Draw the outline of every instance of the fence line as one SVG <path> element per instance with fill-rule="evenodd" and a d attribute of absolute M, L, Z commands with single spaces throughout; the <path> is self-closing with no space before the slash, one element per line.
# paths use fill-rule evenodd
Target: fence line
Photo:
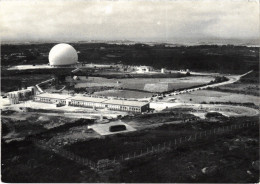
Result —
<path fill-rule="evenodd" d="M 253 126 L 257 124 L 259 124 L 255 122 L 252 122 L 248 123 L 244 123 L 237 125 L 233 125 L 216 128 L 204 131 L 190 135 L 181 137 L 180 138 L 176 138 L 167 142 L 165 142 L 149 147 L 144 148 L 139 151 L 135 151 L 134 153 L 127 153 L 125 157 L 123 153 L 122 155 L 118 157 L 117 161 L 119 162 L 126 161 L 133 159 L 139 158 L 146 155 L 151 154 L 153 154 L 169 150 L 176 149 L 177 147 L 186 143 L 190 143 L 199 140 L 206 138 L 211 136 L 218 135 L 236 130 L 246 127 Z"/>
<path fill-rule="evenodd" d="M 105 169 L 109 167 L 112 167 L 121 162 L 127 161 L 153 154 L 162 153 L 160 152 L 170 151 L 186 143 L 190 143 L 212 136 L 240 129 L 246 127 L 253 126 L 259 123 L 255 122 L 248 123 L 244 123 L 237 125 L 233 125 L 206 130 L 206 131 L 197 132 L 194 134 L 182 137 L 176 138 L 172 140 L 148 147 L 142 149 L 131 153 L 130 152 L 116 157 L 116 156 L 112 159 L 103 159 L 96 162 L 90 160 L 86 158 L 81 157 L 73 153 L 62 148 L 56 148 L 34 138 L 26 138 L 33 142 L 37 146 L 43 149 L 47 150 L 52 151 L 59 155 L 82 165 L 87 166 L 93 170 L 97 172 Z"/>
<path fill-rule="evenodd" d="M 97 167 L 97 163 L 86 158 L 81 157 L 73 153 L 63 149 L 64 148 L 57 148 L 50 146 L 45 143 L 41 142 L 41 141 L 34 138 L 28 138 L 26 139 L 32 141 L 35 145 L 45 150 L 53 151 L 55 153 L 70 160 L 72 160 L 82 165 L 87 166 L 92 169 L 96 171 L 100 170 L 99 169 L 99 167 Z"/>

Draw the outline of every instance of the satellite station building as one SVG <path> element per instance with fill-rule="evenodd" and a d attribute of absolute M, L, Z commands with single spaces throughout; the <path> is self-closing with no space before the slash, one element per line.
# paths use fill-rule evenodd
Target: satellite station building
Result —
<path fill-rule="evenodd" d="M 65 43 L 55 45 L 50 51 L 49 56 L 49 62 L 50 66 L 55 67 L 63 67 L 76 66 L 78 63 L 78 55 L 76 50 L 70 45 Z"/>
<path fill-rule="evenodd" d="M 147 102 L 133 101 L 117 99 L 110 99 L 103 97 L 92 97 L 78 96 L 74 96 L 58 94 L 43 93 L 34 97 L 34 101 L 39 102 L 45 103 L 65 105 L 78 107 L 82 107 L 98 109 L 106 109 L 118 111 L 135 112 L 144 112 L 148 110 L 149 108 L 149 103 Z"/>
<path fill-rule="evenodd" d="M 36 95 L 35 87 L 30 87 L 25 90 L 16 91 L 8 93 L 8 97 L 11 104 L 19 103 L 19 101 L 28 100 L 32 99 L 37 102 L 47 103 L 52 104 L 56 104 L 57 107 L 62 106 L 69 106 L 84 107 L 98 109 L 106 109 L 119 111 L 136 112 L 143 112 L 149 110 L 149 102 L 131 101 L 127 100 L 115 99 L 111 99 L 103 97 L 90 97 L 82 96 L 76 95 L 78 96 L 72 96 L 63 94 L 47 93 L 43 93 Z M 53 67 L 76 67 L 73 71 L 77 71 L 79 65 L 77 51 L 69 44 L 62 43 L 56 45 L 50 50 L 49 57 L 49 65 Z M 150 70 L 146 67 L 140 69 L 143 71 L 148 71 Z"/>

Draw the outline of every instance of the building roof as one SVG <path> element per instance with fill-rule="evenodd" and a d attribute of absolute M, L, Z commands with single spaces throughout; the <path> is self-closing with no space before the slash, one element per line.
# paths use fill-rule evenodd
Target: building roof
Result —
<path fill-rule="evenodd" d="M 8 92 L 9 93 L 16 93 L 21 92 L 32 91 L 29 89 L 22 89 L 24 90 L 20 90 Z"/>
<path fill-rule="evenodd" d="M 123 100 L 113 99 L 109 99 L 111 100 L 108 100 L 102 103 L 107 104 L 119 105 L 130 106 L 141 107 L 148 104 L 148 102 L 133 101 Z"/>
<path fill-rule="evenodd" d="M 72 97 L 73 96 L 63 94 L 51 93 L 43 93 L 38 95 L 35 97 L 47 98 L 51 98 L 64 100 Z"/>
<path fill-rule="evenodd" d="M 66 95 L 62 94 L 48 93 L 43 93 L 36 96 L 38 97 L 45 98 L 49 98 L 65 100 L 66 99 L 82 101 L 88 102 L 99 103 L 107 104 L 118 105 L 130 106 L 141 107 L 148 104 L 148 102 L 132 101 L 127 100 L 111 99 L 104 98 L 88 97 L 78 95 L 74 96 Z"/>
<path fill-rule="evenodd" d="M 89 102 L 93 102 L 100 103 L 105 101 L 109 99 L 105 98 L 100 98 L 92 97 L 78 96 L 74 96 L 70 99 L 73 100 L 84 101 Z"/>

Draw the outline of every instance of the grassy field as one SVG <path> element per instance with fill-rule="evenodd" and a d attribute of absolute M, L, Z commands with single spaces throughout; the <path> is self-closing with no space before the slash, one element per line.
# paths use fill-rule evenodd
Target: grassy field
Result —
<path fill-rule="evenodd" d="M 115 79 L 110 79 L 99 77 L 80 77 L 80 80 L 72 81 L 76 83 L 75 87 L 77 88 L 81 88 L 97 86 L 98 87 L 102 86 L 113 87 L 128 89 L 143 90 L 147 90 L 149 89 L 145 89 L 145 85 L 148 84 L 152 84 L 156 86 L 156 84 L 168 84 L 168 90 L 186 88 L 199 85 L 208 83 L 214 79 L 213 77 L 203 76 L 190 76 L 192 77 L 172 78 L 137 78 Z M 72 80 L 71 77 L 67 77 L 66 80 L 67 82 L 71 82 Z"/>
<path fill-rule="evenodd" d="M 230 92 L 240 94 L 246 94 L 250 95 L 259 96 L 260 95 L 259 90 L 260 90 L 259 79 L 259 72 L 253 71 L 253 72 L 243 77 L 237 82 L 236 83 L 223 86 L 218 87 L 213 89 L 214 90 L 225 92 Z"/>
<path fill-rule="evenodd" d="M 126 90 L 107 90 L 105 91 L 95 92 L 94 95 L 113 96 L 111 97 L 131 98 L 144 98 L 151 97 L 153 94 L 152 93 L 136 91 Z"/>
<path fill-rule="evenodd" d="M 240 80 L 240 82 L 245 83 L 254 83 L 258 84 L 259 82 L 259 71 L 253 71 L 253 72 L 247 75 L 242 77 Z"/>
<path fill-rule="evenodd" d="M 182 102 L 200 103 L 207 102 L 205 103 L 214 102 L 225 102 L 246 103 L 252 103 L 259 106 L 260 104 L 259 98 L 256 96 L 242 94 L 238 94 L 229 92 L 223 92 L 211 90 L 199 90 L 201 91 L 196 91 L 189 93 L 184 94 L 175 96 L 176 99 Z"/>
<path fill-rule="evenodd" d="M 240 94 L 245 94 L 249 95 L 258 96 L 260 95 L 259 91 L 260 89 L 260 85 L 255 83 L 233 83 L 235 84 L 231 84 L 215 88 L 213 90 L 224 92 L 228 92 Z"/>

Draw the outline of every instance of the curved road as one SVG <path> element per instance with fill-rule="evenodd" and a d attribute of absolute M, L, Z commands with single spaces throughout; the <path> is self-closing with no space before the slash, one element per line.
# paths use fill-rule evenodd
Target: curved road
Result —
<path fill-rule="evenodd" d="M 234 83 L 240 80 L 240 78 L 252 72 L 252 70 L 244 74 L 240 75 L 235 75 L 225 76 L 230 80 L 226 81 L 220 83 L 210 84 L 200 87 L 197 87 L 186 90 L 178 91 L 180 92 L 174 92 L 170 94 L 172 95 L 176 95 L 188 92 L 195 91 L 199 90 L 206 89 L 209 87 L 216 87 L 225 85 Z"/>
<path fill-rule="evenodd" d="M 192 108 L 196 110 L 201 110 L 212 111 L 221 112 L 225 115 L 230 116 L 254 116 L 259 114 L 259 110 L 247 107 L 241 106 L 228 105 L 212 104 L 206 104 L 200 105 L 202 104 L 182 103 L 175 103 L 177 102 L 172 103 L 167 101 L 168 98 L 169 100 L 170 95 L 173 96 L 183 94 L 189 92 L 206 89 L 209 87 L 216 87 L 220 86 L 234 83 L 240 80 L 240 78 L 252 72 L 253 71 L 250 71 L 246 73 L 241 75 L 232 75 L 226 76 L 229 80 L 224 82 L 206 85 L 201 87 L 196 87 L 191 89 L 179 91 L 180 92 L 175 92 L 168 94 L 164 95 L 166 96 L 163 100 L 158 102 L 154 101 L 150 102 L 150 107 L 156 109 L 156 110 L 160 110 L 164 109 L 168 107 L 183 107 Z"/>

